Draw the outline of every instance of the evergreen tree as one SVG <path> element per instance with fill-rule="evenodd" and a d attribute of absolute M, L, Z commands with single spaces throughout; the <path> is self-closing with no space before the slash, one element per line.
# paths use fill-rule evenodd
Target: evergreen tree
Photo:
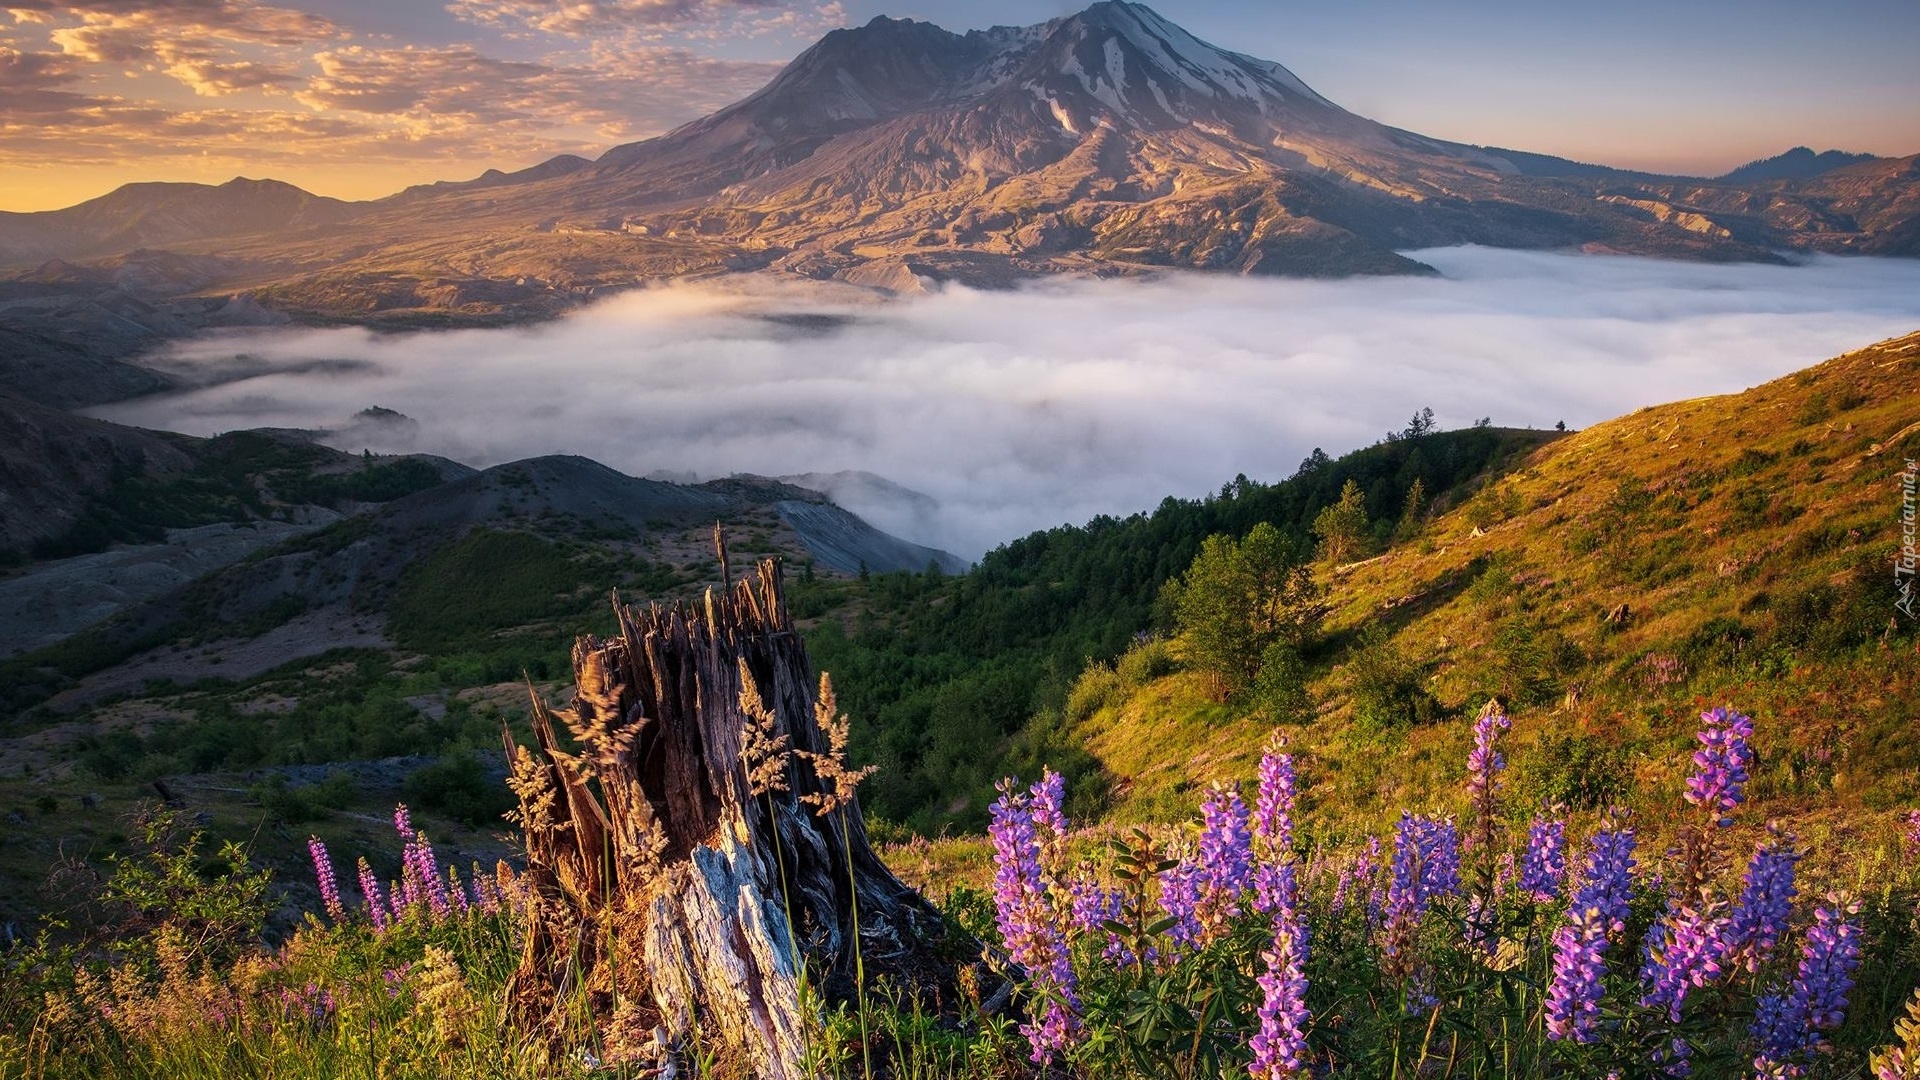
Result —
<path fill-rule="evenodd" d="M 1427 510 L 1427 498 L 1424 481 L 1416 477 L 1407 490 L 1403 504 L 1402 514 L 1396 530 L 1396 538 L 1404 540 L 1417 534 Z"/>
<path fill-rule="evenodd" d="M 1343 487 L 1337 502 L 1322 509 L 1314 521 L 1312 532 L 1320 541 L 1322 555 L 1330 562 L 1337 564 L 1349 561 L 1362 551 L 1368 533 L 1369 523 L 1363 493 L 1358 484 L 1350 477 Z"/>

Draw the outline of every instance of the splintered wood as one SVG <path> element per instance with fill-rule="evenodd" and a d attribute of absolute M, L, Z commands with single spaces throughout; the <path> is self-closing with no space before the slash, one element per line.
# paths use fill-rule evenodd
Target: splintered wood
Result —
<path fill-rule="evenodd" d="M 611 639 L 581 638 L 573 650 L 577 694 L 569 708 L 552 712 L 534 697 L 535 748 L 506 743 L 528 849 L 531 913 L 523 958 L 509 988 L 510 1014 L 557 1051 L 590 1043 L 607 1063 L 657 1061 L 695 1038 L 726 1047 L 756 1074 L 775 1080 L 804 1076 L 809 1024 L 802 1002 L 803 978 L 814 1001 L 852 996 L 856 929 L 863 971 L 937 998 L 950 991 L 956 971 L 935 952 L 943 928 L 936 912 L 889 871 L 870 847 L 853 789 L 864 773 L 845 762 L 846 729 L 824 675 L 816 689 L 809 659 L 788 615 L 779 566 L 770 559 L 717 598 L 709 591 L 703 605 L 630 607 L 615 601 L 620 633 Z M 554 720 L 572 736 L 564 748 Z"/>

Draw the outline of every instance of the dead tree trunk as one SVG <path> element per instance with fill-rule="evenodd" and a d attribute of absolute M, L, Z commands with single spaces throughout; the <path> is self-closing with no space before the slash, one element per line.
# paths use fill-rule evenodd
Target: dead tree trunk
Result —
<path fill-rule="evenodd" d="M 580 638 L 573 651 L 578 692 L 569 709 L 551 712 L 534 700 L 535 749 L 507 742 L 528 850 L 533 911 L 522 961 L 510 985 L 509 1008 L 518 1022 L 562 1045 L 582 1034 L 575 1022 L 587 1014 L 602 1058 L 627 1061 L 653 1055 L 659 1028 L 670 1044 L 716 1038 L 768 1080 L 804 1076 L 808 1025 L 800 997 L 803 976 L 817 999 L 851 996 L 857 949 L 865 973 L 944 996 L 956 973 L 933 947 L 944 930 L 937 912 L 892 874 L 872 850 L 851 790 L 861 774 L 844 771 L 845 719 L 835 715 L 828 682 L 816 693 L 808 656 L 787 612 L 779 566 L 769 559 L 718 599 L 709 591 L 704 606 L 615 607 L 621 631 L 613 639 Z M 553 723 L 556 715 L 572 736 L 576 749 L 562 748 Z"/>

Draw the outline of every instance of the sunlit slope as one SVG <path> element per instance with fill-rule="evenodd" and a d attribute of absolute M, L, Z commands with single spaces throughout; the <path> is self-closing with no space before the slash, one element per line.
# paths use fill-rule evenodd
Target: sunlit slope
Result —
<path fill-rule="evenodd" d="M 1373 559 L 1319 572 L 1331 607 L 1323 641 L 1306 656 L 1317 717 L 1292 733 L 1311 766 L 1310 800 L 1338 804 L 1356 828 L 1386 808 L 1456 800 L 1473 711 L 1497 694 L 1516 712 L 1511 751 L 1522 799 L 1562 798 L 1578 805 L 1675 803 L 1699 710 L 1728 703 L 1756 716 L 1759 754 L 1752 794 L 1765 813 L 1792 816 L 1802 829 L 1862 828 L 1920 796 L 1920 660 L 1913 619 L 1897 613 L 1894 560 L 1901 536 L 1901 470 L 1920 453 L 1920 333 L 1853 352 L 1743 393 L 1650 407 L 1539 447 L 1528 461 Z M 1208 779 L 1247 778 L 1271 724 L 1254 706 L 1212 700 L 1204 676 L 1154 663 L 1147 648 L 1082 678 L 1070 710 L 1079 739 L 1110 774 L 1110 812 L 1123 819 L 1158 819 L 1195 804 Z M 1356 692 L 1383 669 L 1398 659 L 1435 702 L 1434 719 L 1397 728 L 1356 721 Z"/>

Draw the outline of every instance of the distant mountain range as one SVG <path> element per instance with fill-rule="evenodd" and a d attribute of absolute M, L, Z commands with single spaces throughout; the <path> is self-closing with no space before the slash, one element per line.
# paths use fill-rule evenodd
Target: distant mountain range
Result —
<path fill-rule="evenodd" d="M 752 96 L 661 137 L 613 148 L 594 161 L 566 155 L 518 172 L 415 187 L 374 203 L 339 203 L 272 181 L 134 185 L 64 211 L 0 215 L 0 264 L 29 277 L 50 259 L 64 266 L 166 252 L 219 270 L 161 284 L 196 296 L 241 294 L 293 317 L 408 323 L 514 319 L 556 313 L 600 292 L 650 279 L 761 271 L 910 291 L 944 279 L 989 286 L 1049 273 L 1129 274 L 1171 268 L 1308 276 L 1426 272 L 1397 251 L 1449 244 L 1581 249 L 1712 260 L 1778 260 L 1784 250 L 1920 255 L 1920 157 L 1877 159 L 1799 148 L 1715 180 L 1655 176 L 1515 150 L 1460 144 L 1386 126 L 1340 108 L 1282 66 L 1205 43 L 1141 4 L 1105 2 L 1035 26 L 954 33 L 923 22 L 884 18 L 826 35 Z"/>

